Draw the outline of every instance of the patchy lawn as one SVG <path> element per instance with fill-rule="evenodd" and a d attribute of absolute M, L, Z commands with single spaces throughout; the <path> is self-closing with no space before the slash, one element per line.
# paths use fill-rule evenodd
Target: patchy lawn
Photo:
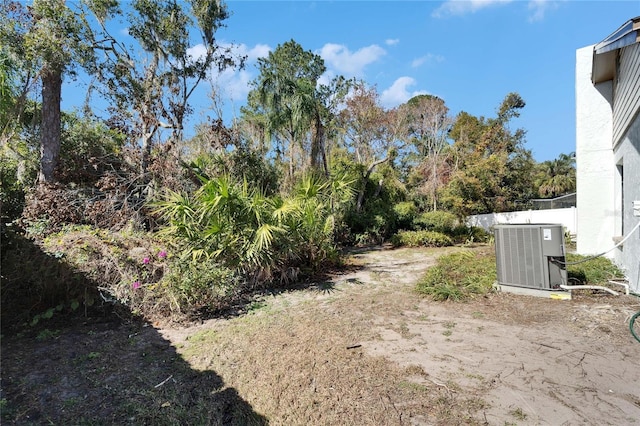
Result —
<path fill-rule="evenodd" d="M 72 327 L 56 325 L 21 335 L 2 337 L 2 424 L 308 424 L 408 425 L 421 424 L 640 424 L 640 346 L 629 333 L 628 320 L 640 307 L 640 300 L 629 296 L 615 297 L 584 293 L 567 302 L 497 293 L 465 303 L 434 302 L 417 295 L 414 285 L 439 254 L 459 249 L 375 249 L 352 252 L 349 271 L 304 290 L 261 296 L 248 306 L 246 314 L 178 328 L 110 318 L 91 318 Z"/>

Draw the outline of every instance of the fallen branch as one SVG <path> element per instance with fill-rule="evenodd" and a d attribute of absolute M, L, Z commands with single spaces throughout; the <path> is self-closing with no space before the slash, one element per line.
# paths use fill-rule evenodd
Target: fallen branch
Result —
<path fill-rule="evenodd" d="M 551 345 L 546 344 L 537 342 L 532 342 L 535 343 L 541 346 L 547 347 L 553 349 L 560 350 L 562 349 Z"/>
<path fill-rule="evenodd" d="M 168 382 L 169 380 L 173 378 L 173 375 L 171 375 L 168 377 L 160 383 L 154 386 L 154 388 L 158 388 L 162 386 Z"/>
<path fill-rule="evenodd" d="M 427 378 L 424 378 L 427 380 L 438 386 L 443 387 L 449 392 L 452 392 L 446 384 L 440 383 L 437 382 L 431 379 Z"/>

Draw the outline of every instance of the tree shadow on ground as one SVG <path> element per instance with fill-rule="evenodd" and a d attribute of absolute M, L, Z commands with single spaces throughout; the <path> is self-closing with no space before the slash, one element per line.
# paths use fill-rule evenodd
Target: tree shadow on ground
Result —
<path fill-rule="evenodd" d="M 224 380 L 214 371 L 195 371 L 158 332 L 152 325 L 137 318 L 122 308 L 115 309 L 95 303 L 86 311 L 82 308 L 71 310 L 67 302 L 60 302 L 60 294 L 94 291 L 96 284 L 72 270 L 60 260 L 43 252 L 30 241 L 20 236 L 3 234 L 2 263 L 2 374 L 0 402 L 2 424 L 129 424 L 261 425 L 269 423 L 233 388 L 225 386 Z M 57 307 L 51 316 L 37 313 L 46 311 L 53 300 Z M 50 275 L 42 277 L 48 283 L 45 289 L 36 277 L 45 273 Z M 47 290 L 50 294 L 37 294 L 37 290 Z M 34 324 L 33 320 L 37 315 L 40 319 Z"/>

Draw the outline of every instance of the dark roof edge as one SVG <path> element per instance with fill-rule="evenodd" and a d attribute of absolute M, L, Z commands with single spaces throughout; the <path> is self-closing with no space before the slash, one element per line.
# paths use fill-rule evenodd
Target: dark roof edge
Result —
<path fill-rule="evenodd" d="M 640 27 L 640 15 L 627 21 L 613 33 L 599 43 L 594 46 L 594 54 L 601 54 L 624 47 L 637 42 L 640 35 L 637 32 Z"/>

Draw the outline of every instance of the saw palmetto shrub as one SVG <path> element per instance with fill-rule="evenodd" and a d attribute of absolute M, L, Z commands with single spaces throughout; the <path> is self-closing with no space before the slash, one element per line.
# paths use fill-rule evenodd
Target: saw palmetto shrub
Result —
<path fill-rule="evenodd" d="M 444 247 L 453 245 L 453 241 L 449 236 L 439 232 L 431 231 L 426 231 L 400 231 L 391 238 L 391 243 L 395 246 L 422 247 Z"/>
<path fill-rule="evenodd" d="M 436 300 L 462 300 L 490 292 L 494 283 L 497 279 L 495 254 L 491 251 L 471 251 L 466 250 L 439 257 L 435 266 L 429 269 L 417 285 L 418 292 L 429 296 Z"/>
<path fill-rule="evenodd" d="M 259 188 L 251 187 L 245 182 L 239 183 L 227 175 L 209 179 L 203 178 L 203 184 L 193 195 L 167 190 L 161 200 L 154 204 L 155 214 L 164 218 L 166 224 L 159 233 L 173 241 L 175 252 L 180 252 L 182 258 L 194 261 L 211 261 L 241 275 L 243 281 L 251 287 L 261 287 L 294 281 L 300 276 L 317 271 L 322 265 L 335 259 L 337 251 L 334 241 L 335 219 L 340 213 L 340 206 L 353 195 L 348 182 L 327 181 L 310 175 L 299 182 L 290 196 L 266 196 Z"/>

